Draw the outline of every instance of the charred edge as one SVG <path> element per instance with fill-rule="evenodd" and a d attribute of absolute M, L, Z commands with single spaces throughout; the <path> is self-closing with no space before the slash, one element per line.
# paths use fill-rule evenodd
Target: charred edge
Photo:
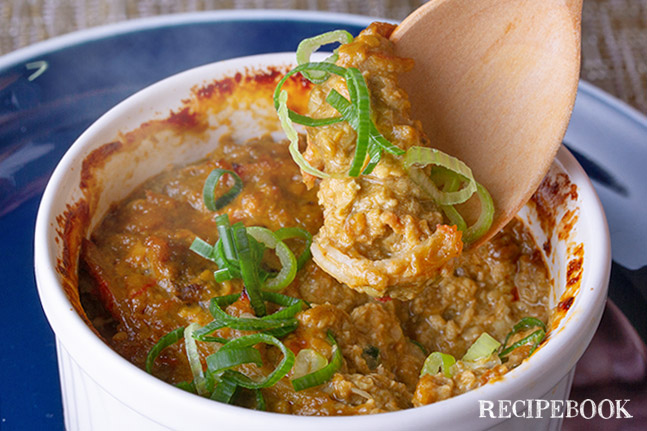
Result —
<path fill-rule="evenodd" d="M 570 297 L 564 299 L 560 301 L 558 305 L 558 309 L 564 312 L 568 311 L 572 305 L 574 301 L 575 297 L 574 296 L 570 296 Z"/>
<path fill-rule="evenodd" d="M 195 96 L 200 99 L 209 99 L 220 96 L 232 95 L 239 85 L 245 83 L 254 83 L 263 86 L 275 86 L 288 70 L 284 67 L 269 66 L 266 70 L 260 70 L 248 72 L 244 75 L 239 72 L 232 77 L 227 77 L 214 81 L 207 85 L 194 90 Z M 300 74 L 295 74 L 287 80 L 294 85 L 307 89 L 311 88 L 313 84 Z"/>
<path fill-rule="evenodd" d="M 196 96 L 201 99 L 209 99 L 217 95 L 227 95 L 232 94 L 237 85 L 240 81 L 241 78 L 236 75 L 239 79 L 233 78 L 225 78 L 214 82 L 206 86 L 198 88 L 195 92 Z"/>
<path fill-rule="evenodd" d="M 275 67 L 271 67 L 266 71 L 246 76 L 246 80 L 252 80 L 257 83 L 263 85 L 274 84 L 278 83 L 278 82 L 285 72 L 280 70 Z"/>
<path fill-rule="evenodd" d="M 558 240 L 566 240 L 569 238 L 570 234 L 574 228 L 576 222 L 578 218 L 576 211 L 570 210 L 564 214 L 560 223 L 558 234 Z"/>
<path fill-rule="evenodd" d="M 548 177 L 542 181 L 538 189 L 529 200 L 534 206 L 541 224 L 542 229 L 548 238 L 552 237 L 557 223 L 557 212 L 568 199 L 576 201 L 578 197 L 577 186 L 571 183 L 567 175 L 563 173 L 559 173 L 553 178 Z"/>
<path fill-rule="evenodd" d="M 77 265 L 82 239 L 89 223 L 89 206 L 85 200 L 81 200 L 72 205 L 68 204 L 66 210 L 56 218 L 57 227 L 56 232 L 58 236 L 59 242 L 62 242 L 62 251 L 61 255 L 57 260 L 56 269 L 61 277 L 62 285 L 66 295 L 72 304 L 75 310 L 84 320 L 90 327 L 91 325 L 81 305 L 77 285 L 78 278 Z"/>
<path fill-rule="evenodd" d="M 123 146 L 121 142 L 117 141 L 112 141 L 114 142 L 107 143 L 94 150 L 83 160 L 81 172 L 80 189 L 88 189 L 91 185 L 94 170 L 104 165 L 109 157 L 120 150 Z"/>
<path fill-rule="evenodd" d="M 582 245 L 580 244 L 574 253 L 575 257 L 569 261 L 567 269 L 567 278 L 566 282 L 568 288 L 575 286 L 581 281 L 582 274 L 583 260 Z"/>
<path fill-rule="evenodd" d="M 185 107 L 180 110 L 181 111 L 175 112 L 172 111 L 169 117 L 164 121 L 168 124 L 174 127 L 179 128 L 183 130 L 190 129 L 198 129 L 202 128 L 202 126 L 206 127 L 206 125 L 201 122 L 198 114 L 191 111 L 189 107 Z"/>

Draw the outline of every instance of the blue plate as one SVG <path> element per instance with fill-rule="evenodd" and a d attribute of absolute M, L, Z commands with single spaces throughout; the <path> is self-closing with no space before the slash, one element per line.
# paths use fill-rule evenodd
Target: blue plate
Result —
<path fill-rule="evenodd" d="M 5 430 L 63 430 L 63 417 L 53 335 L 40 307 L 33 275 L 33 230 L 38 204 L 45 185 L 58 160 L 77 137 L 102 114 L 127 96 L 169 75 L 200 65 L 229 58 L 270 52 L 293 51 L 302 38 L 342 27 L 355 34 L 373 20 L 367 17 L 311 12 L 234 11 L 182 15 L 140 20 L 67 35 L 0 57 L 0 237 L 2 241 L 0 264 L 1 287 L 0 314 L 3 339 L 0 361 L 0 429 Z M 610 294 L 645 338 L 647 330 L 645 316 L 638 311 L 647 307 L 647 254 L 644 241 L 647 236 L 647 195 L 643 183 L 647 176 L 642 166 L 647 159 L 647 119 L 589 85 L 582 83 L 566 142 L 592 177 L 605 206 L 611 226 L 614 256 L 613 283 Z"/>

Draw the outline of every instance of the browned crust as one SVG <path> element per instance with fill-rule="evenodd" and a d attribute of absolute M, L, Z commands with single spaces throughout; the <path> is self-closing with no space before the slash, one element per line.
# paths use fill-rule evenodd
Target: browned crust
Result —
<path fill-rule="evenodd" d="M 182 101 L 182 106 L 164 118 L 143 123 L 136 129 L 122 134 L 118 140 L 103 144 L 89 154 L 82 162 L 79 185 L 84 197 L 75 203 L 67 206 L 66 210 L 56 217 L 55 226 L 57 235 L 56 242 L 62 245 L 62 254 L 57 260 L 56 269 L 61 277 L 63 288 L 73 307 L 86 322 L 94 330 L 81 306 L 78 288 L 78 261 L 83 239 L 87 237 L 91 215 L 96 207 L 96 196 L 101 190 L 102 186 L 97 179 L 96 173 L 106 165 L 114 155 L 133 150 L 144 138 L 160 130 L 169 130 L 179 134 L 204 134 L 209 126 L 207 114 L 211 112 L 219 112 L 223 107 L 227 96 L 242 94 L 241 99 L 253 100 L 257 97 L 270 97 L 276 85 L 286 72 L 288 67 L 269 67 L 264 69 L 248 69 L 243 73 L 239 73 L 193 88 L 189 97 Z M 287 80 L 284 86 L 291 94 L 290 107 L 298 112 L 306 112 L 307 92 L 311 85 L 309 81 L 299 75 Z"/>
<path fill-rule="evenodd" d="M 552 176 L 546 176 L 529 202 L 530 206 L 536 211 L 542 229 L 548 240 L 541 246 L 548 257 L 553 253 L 551 239 L 556 238 L 568 242 L 566 272 L 566 282 L 565 289 L 553 311 L 550 328 L 554 330 L 560 323 L 574 302 L 580 287 L 583 273 L 584 249 L 583 244 L 570 242 L 579 216 L 577 210 L 560 211 L 571 201 L 577 201 L 579 196 L 577 185 L 571 182 L 568 176 L 562 172 Z"/>

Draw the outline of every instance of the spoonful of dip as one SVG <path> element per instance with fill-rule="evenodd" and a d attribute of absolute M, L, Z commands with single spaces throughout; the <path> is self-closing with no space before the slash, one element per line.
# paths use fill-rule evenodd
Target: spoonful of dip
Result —
<path fill-rule="evenodd" d="M 437 0 L 417 10 L 399 26 L 375 22 L 355 38 L 340 30 L 305 40 L 297 50 L 298 67 L 289 72 L 276 89 L 275 101 L 282 124 L 291 142 L 290 151 L 302 170 L 307 186 L 319 185 L 318 197 L 325 219 L 311 246 L 313 258 L 319 266 L 345 285 L 376 297 L 411 298 L 436 281 L 443 270 L 462 252 L 464 244 L 473 247 L 487 240 L 515 215 L 542 180 L 561 142 L 573 104 L 577 82 L 579 42 L 574 9 L 554 0 L 548 8 L 527 1 L 479 0 Z M 314 84 L 305 116 L 289 110 L 282 82 L 299 71 Z M 342 42 L 334 55 L 319 64 L 308 61 L 313 49 L 330 42 Z M 300 142 L 291 122 L 306 125 L 307 141 L 303 155 L 299 149 Z M 548 37 L 555 25 L 558 36 Z"/>
<path fill-rule="evenodd" d="M 566 130 L 576 95 L 580 63 L 580 22 L 583 0 L 431 0 L 413 12 L 391 33 L 396 55 L 414 59 L 416 66 L 409 72 L 401 75 L 399 82 L 410 96 L 412 118 L 419 119 L 433 146 L 465 162 L 492 196 L 495 210 L 492 225 L 472 246 L 480 245 L 495 234 L 514 217 L 538 187 L 556 154 Z M 477 218 L 479 207 L 470 203 L 459 209 L 468 220 Z"/>

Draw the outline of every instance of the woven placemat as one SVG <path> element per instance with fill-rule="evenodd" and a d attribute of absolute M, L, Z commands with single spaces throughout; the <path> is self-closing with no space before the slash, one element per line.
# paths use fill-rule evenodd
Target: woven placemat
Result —
<path fill-rule="evenodd" d="M 140 17 L 195 11 L 225 9 L 250 9 L 254 8 L 319 10 L 357 14 L 400 20 L 425 1 L 421 0 L 138 0 L 0 0 L 0 54 L 55 36 L 78 30 Z M 623 100 L 643 112 L 647 114 L 647 0 L 585 0 L 583 10 L 582 65 L 582 78 Z"/>

